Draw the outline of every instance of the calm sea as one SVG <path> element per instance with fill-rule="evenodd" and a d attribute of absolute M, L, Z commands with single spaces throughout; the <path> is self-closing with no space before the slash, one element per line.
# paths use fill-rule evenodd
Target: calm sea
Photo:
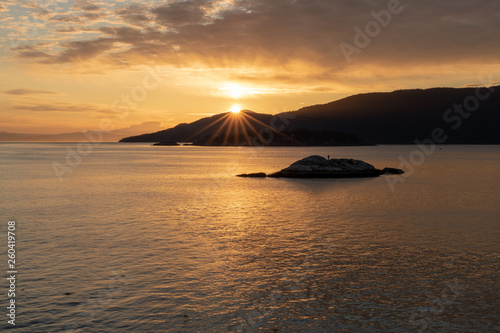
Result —
<path fill-rule="evenodd" d="M 500 250 L 500 146 L 441 146 L 392 190 L 386 176 L 368 179 L 243 179 L 234 176 L 240 173 L 277 171 L 297 160 L 313 154 L 362 159 L 378 167 L 399 167 L 399 155 L 408 159 L 415 146 L 267 148 L 207 147 L 154 147 L 147 144 L 99 144 L 79 160 L 73 156 L 78 144 L 50 143 L 0 143 L 0 225 L 2 272 L 2 330 L 12 328 L 7 322 L 7 221 L 16 221 L 16 331 L 25 332 L 500 332 L 499 312 Z M 59 177 L 53 171 L 53 162 L 59 163 Z"/>

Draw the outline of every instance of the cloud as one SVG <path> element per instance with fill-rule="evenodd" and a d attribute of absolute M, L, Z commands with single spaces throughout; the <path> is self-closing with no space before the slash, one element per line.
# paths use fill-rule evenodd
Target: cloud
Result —
<path fill-rule="evenodd" d="M 127 23 L 137 26 L 142 27 L 147 26 L 150 22 L 154 21 L 154 17 L 149 7 L 141 4 L 133 4 L 124 8 L 120 8 L 116 10 L 116 14 Z"/>
<path fill-rule="evenodd" d="M 19 103 L 12 106 L 13 110 L 33 112 L 53 112 L 76 113 L 86 113 L 90 115 L 100 116 L 108 118 L 112 118 L 120 115 L 120 110 L 113 110 L 106 106 L 90 103 L 76 103 L 44 100 L 46 101 L 35 101 Z"/>
<path fill-rule="evenodd" d="M 93 40 L 69 42 L 65 44 L 66 50 L 59 55 L 56 62 L 79 62 L 87 60 L 95 57 L 113 48 L 114 40 L 103 38 Z"/>
<path fill-rule="evenodd" d="M 500 86 L 500 81 L 489 81 L 491 82 L 487 82 L 487 84 L 483 83 L 472 83 L 461 86 L 461 88 L 470 88 L 487 87 Z"/>
<path fill-rule="evenodd" d="M 204 22 L 205 12 L 203 8 L 207 1 L 199 0 L 190 0 L 192 1 L 172 2 L 167 5 L 161 6 L 154 9 L 152 11 L 156 16 L 157 20 L 164 26 L 169 27 L 176 27 L 195 24 L 199 24 Z"/>
<path fill-rule="evenodd" d="M 384 67 L 386 72 L 392 71 L 396 77 L 401 69 L 463 64 L 471 66 L 483 64 L 498 64 L 500 51 L 498 36 L 500 29 L 500 2 L 495 0 L 444 0 L 437 3 L 431 0 L 401 1 L 401 13 L 392 15 L 387 27 L 380 27 L 380 33 L 370 38 L 367 47 L 359 47 L 359 52 L 352 55 L 352 63 L 347 62 L 339 45 L 344 42 L 355 46 L 356 27 L 362 30 L 371 22 L 375 21 L 373 14 L 387 10 L 388 0 L 340 0 L 332 1 L 310 0 L 236 0 L 230 1 L 188 0 L 184 1 L 172 1 L 162 5 L 153 5 L 146 2 L 126 5 L 107 6 L 103 3 L 78 2 L 73 12 L 53 13 L 49 18 L 55 25 L 54 35 L 59 39 L 57 47 L 33 50 L 15 50 L 20 58 L 34 62 L 76 64 L 87 62 L 105 66 L 135 66 L 156 64 L 174 67 L 235 68 L 252 68 L 256 70 L 273 71 L 270 75 L 290 81 L 301 80 L 339 81 L 342 75 Z M 90 33 L 78 39 L 68 32 L 94 29 L 95 34 Z M 98 20 L 105 20 L 107 24 L 91 25 Z"/>
<path fill-rule="evenodd" d="M 70 23 L 79 23 L 81 22 L 81 18 L 77 16 L 73 15 L 55 15 L 50 18 L 51 21 L 61 22 Z"/>
<path fill-rule="evenodd" d="M 31 89 L 11 89 L 13 90 L 8 90 L 4 92 L 5 94 L 14 95 L 25 95 L 44 94 L 58 94 L 58 92 L 45 90 Z"/>
<path fill-rule="evenodd" d="M 100 11 L 102 8 L 98 5 L 92 2 L 88 1 L 78 1 L 76 4 L 75 9 L 80 9 L 86 11 Z"/>
<path fill-rule="evenodd" d="M 84 105 L 76 105 L 69 103 L 62 103 L 60 102 L 56 104 L 49 103 L 51 104 L 45 103 L 37 103 L 18 105 L 14 105 L 12 109 L 24 111 L 43 112 L 85 112 L 89 111 L 89 107 Z"/>
<path fill-rule="evenodd" d="M 56 31 L 58 33 L 70 33 L 74 34 L 85 33 L 90 33 L 98 31 L 97 29 L 93 28 L 89 28 L 73 26 L 71 26 L 67 27 L 57 28 Z"/>

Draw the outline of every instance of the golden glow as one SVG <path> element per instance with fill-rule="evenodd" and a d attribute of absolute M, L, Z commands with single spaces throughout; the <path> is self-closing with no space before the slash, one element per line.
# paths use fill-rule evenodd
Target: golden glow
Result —
<path fill-rule="evenodd" d="M 241 109 L 240 105 L 234 105 L 234 107 L 233 105 L 229 111 L 235 114 L 239 113 L 241 110 Z"/>
<path fill-rule="evenodd" d="M 380 45 L 360 54 L 342 54 L 338 42 L 353 43 L 352 25 L 347 21 L 330 26 L 326 10 L 338 11 L 337 6 L 320 6 L 315 1 L 304 2 L 312 16 L 305 24 L 297 46 L 293 20 L 280 20 L 280 15 L 295 6 L 287 2 L 262 2 L 223 0 L 191 2 L 197 17 L 179 17 L 176 23 L 166 28 L 159 22 L 172 14 L 156 1 L 151 10 L 159 10 L 156 23 L 148 25 L 148 33 L 140 33 L 141 28 L 129 22 L 130 15 L 151 16 L 150 10 L 129 7 L 130 1 L 97 1 L 101 11 L 97 17 L 79 1 L 36 1 L 36 12 L 54 13 L 54 3 L 63 3 L 65 18 L 86 17 L 83 23 L 72 19 L 54 19 L 53 15 L 37 15 L 36 32 L 28 30 L 34 6 L 11 0 L 0 2 L 1 23 L 0 42 L 0 132 L 39 134 L 75 133 L 97 130 L 102 120 L 111 122 L 118 138 L 175 127 L 180 123 L 191 123 L 202 117 L 229 110 L 234 103 L 259 113 L 276 114 L 310 105 L 324 104 L 355 94 L 441 86 L 458 87 L 480 84 L 484 79 L 499 81 L 497 44 L 491 32 L 473 51 L 461 47 L 459 43 L 435 43 L 436 49 L 426 53 L 429 41 L 419 38 L 422 27 L 410 20 L 406 27 L 412 41 L 404 51 L 389 38 L 377 41 Z M 347 14 L 364 22 L 363 12 L 349 7 L 345 1 Z M 334 28 L 352 32 L 339 39 L 332 33 Z M 428 12 L 437 23 L 447 13 Z M 274 31 L 255 38 L 242 38 L 245 34 L 249 36 L 265 30 Z M 493 32 L 496 26 L 485 21 L 483 28 Z M 164 3 L 182 6 L 182 0 L 169 0 Z M 475 16 L 471 14 L 463 22 L 475 22 Z M 486 13 L 490 13 L 488 6 L 477 6 Z M 429 24 L 423 28 L 438 31 L 434 25 Z M 455 20 L 444 21 L 452 28 Z M 302 38 L 311 34 L 318 38 Z M 448 44 L 458 48 L 450 51 Z M 254 15 L 265 7 L 261 15 Z"/>
<path fill-rule="evenodd" d="M 409 89 L 417 87 L 430 87 L 435 83 L 430 83 L 419 76 L 418 72 L 428 72 L 439 73 L 445 82 L 451 86 L 465 85 L 469 82 L 456 79 L 454 75 L 457 65 L 452 66 L 409 68 L 404 68 L 409 77 L 402 79 L 403 71 L 394 67 L 374 67 L 367 64 L 336 72 L 336 77 L 344 83 L 311 79 L 305 84 L 303 80 L 284 82 L 280 78 L 287 76 L 280 68 L 264 73 L 248 73 L 249 77 L 262 77 L 262 81 L 231 81 L 233 77 L 244 76 L 244 72 L 226 73 L 210 69 L 177 69 L 173 72 L 167 67 L 158 67 L 151 71 L 145 67 L 138 71 L 120 71 L 109 75 L 56 72 L 52 73 L 45 68 L 14 65 L 5 65 L 0 61 L 0 93 L 1 112 L 0 132 L 39 134 L 76 133 L 98 129 L 101 118 L 112 122 L 116 135 L 113 140 L 143 133 L 150 133 L 173 127 L 180 123 L 189 123 L 203 117 L 230 110 L 236 104 L 259 113 L 273 114 L 298 109 L 304 106 L 326 103 L 361 92 L 390 91 L 397 89 Z M 495 73 L 496 68 L 492 65 L 474 67 L 461 65 L 460 68 L 473 68 L 470 73 L 463 76 L 473 77 L 473 72 Z M 371 77 L 384 77 L 377 82 L 372 81 Z M 172 80 L 162 79 L 172 72 Z M 24 94 L 8 93 L 12 91 L 24 91 Z M 137 108 L 138 112 L 128 112 L 132 108 Z M 314 70 L 310 75 L 317 76 Z M 241 117 L 241 111 L 235 118 Z M 227 141 L 233 141 L 233 135 Z"/>
<path fill-rule="evenodd" d="M 228 84 L 220 88 L 226 95 L 232 98 L 237 99 L 249 94 L 249 90 L 245 88 L 238 84 Z"/>

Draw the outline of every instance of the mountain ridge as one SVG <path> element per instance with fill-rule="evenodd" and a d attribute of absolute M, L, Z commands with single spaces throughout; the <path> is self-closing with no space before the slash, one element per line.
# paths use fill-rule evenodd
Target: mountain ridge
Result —
<path fill-rule="evenodd" d="M 396 90 L 392 92 L 364 93 L 349 96 L 332 102 L 303 107 L 297 110 L 284 112 L 274 115 L 252 112 L 247 110 L 241 113 L 253 127 L 255 134 L 246 122 L 238 135 L 244 135 L 245 128 L 257 139 L 259 131 L 272 131 L 275 137 L 281 137 L 280 133 L 296 131 L 302 129 L 312 131 L 327 131 L 357 136 L 366 144 L 409 144 L 418 139 L 429 137 L 433 129 L 441 128 L 448 133 L 447 143 L 458 144 L 500 144 L 500 133 L 494 125 L 500 123 L 500 86 L 472 88 L 436 88 Z M 124 138 L 120 142 L 200 141 L 200 145 L 215 145 L 228 144 L 219 137 L 228 136 L 229 126 L 221 128 L 230 113 L 223 113 L 199 119 L 193 122 L 180 124 L 172 128 L 152 133 Z M 239 137 L 238 141 L 230 144 L 251 144 Z M 292 142 L 276 142 L 276 144 L 290 145 Z M 253 144 L 259 144 L 259 140 L 254 140 Z M 280 126 L 269 126 L 274 123 Z M 316 145 L 318 140 L 312 140 Z M 266 143 L 273 145 L 273 141 Z"/>

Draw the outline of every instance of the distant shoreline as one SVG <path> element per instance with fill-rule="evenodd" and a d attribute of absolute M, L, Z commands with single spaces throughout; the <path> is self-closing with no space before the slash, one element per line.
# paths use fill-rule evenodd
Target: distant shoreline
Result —
<path fill-rule="evenodd" d="M 243 145 L 204 145 L 184 144 L 180 144 L 172 147 L 190 146 L 195 147 L 246 147 L 250 148 L 255 147 L 288 147 L 292 148 L 311 147 L 364 147 L 387 146 L 416 146 L 416 143 L 396 143 L 392 144 L 384 143 L 378 144 L 371 144 L 349 145 L 273 145 L 257 145 L 253 146 Z M 0 141 L 0 144 L 76 144 L 83 142 L 81 141 L 62 141 L 58 142 L 48 141 Z M 497 145 L 500 146 L 500 143 L 443 143 L 436 146 L 493 146 Z M 108 141 L 104 141 L 99 144 L 136 145 L 141 145 L 154 146 L 155 142 L 130 142 Z M 166 145 L 156 145 L 159 146 L 168 146 Z"/>

